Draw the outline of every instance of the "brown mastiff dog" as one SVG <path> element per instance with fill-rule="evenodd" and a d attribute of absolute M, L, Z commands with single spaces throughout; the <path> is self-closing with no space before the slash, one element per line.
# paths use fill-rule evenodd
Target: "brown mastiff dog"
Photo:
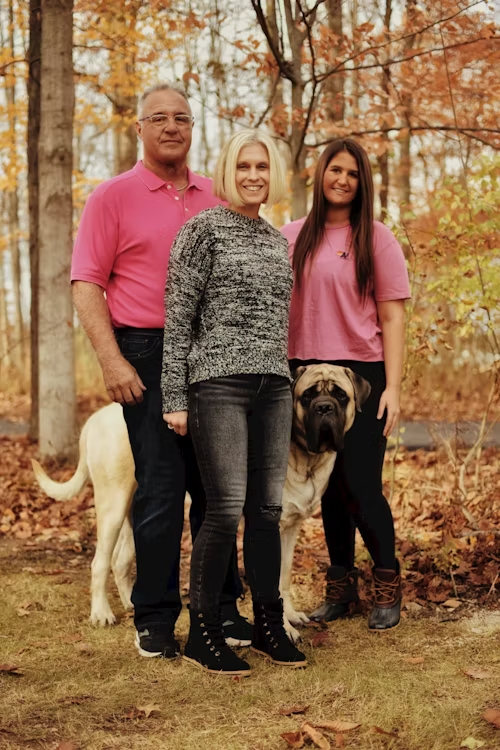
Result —
<path fill-rule="evenodd" d="M 291 445 L 286 479 L 283 496 L 283 507 L 281 521 L 281 548 L 282 552 L 280 590 L 284 604 L 285 626 L 291 640 L 298 640 L 299 634 L 293 625 L 305 624 L 310 621 L 305 614 L 294 609 L 290 595 L 291 575 L 295 545 L 303 520 L 314 514 L 319 507 L 333 469 L 337 452 L 343 448 L 345 434 L 352 426 L 355 415 L 369 395 L 371 389 L 368 382 L 348 368 L 323 364 L 297 368 L 293 390 L 294 410 Z"/>

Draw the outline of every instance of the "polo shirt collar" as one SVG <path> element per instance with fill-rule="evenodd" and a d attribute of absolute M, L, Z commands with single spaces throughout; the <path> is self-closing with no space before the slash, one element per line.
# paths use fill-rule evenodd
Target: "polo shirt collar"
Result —
<path fill-rule="evenodd" d="M 134 167 L 134 171 L 137 176 L 146 186 L 150 191 L 154 191 L 160 188 L 166 184 L 167 182 L 145 167 L 142 161 L 138 161 Z M 188 168 L 188 187 L 192 186 L 199 190 L 203 190 L 202 178 Z"/>

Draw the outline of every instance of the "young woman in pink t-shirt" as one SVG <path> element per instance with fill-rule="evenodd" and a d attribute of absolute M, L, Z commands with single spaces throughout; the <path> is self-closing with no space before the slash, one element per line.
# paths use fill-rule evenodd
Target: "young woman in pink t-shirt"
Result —
<path fill-rule="evenodd" d="M 282 232 L 288 240 L 295 278 L 290 311 L 289 350 L 292 371 L 299 365 L 323 362 L 347 366 L 370 382 L 372 391 L 345 437 L 344 450 L 339 453 L 329 485 L 322 501 L 323 520 L 331 564 L 328 570 L 325 602 L 310 615 L 315 621 L 331 621 L 348 614 L 352 605 L 358 602 L 357 571 L 354 565 L 354 539 L 357 526 L 373 560 L 373 587 L 374 605 L 367 624 L 370 630 L 380 631 L 395 627 L 400 621 L 401 583 L 399 564 L 396 560 L 394 526 L 391 510 L 382 490 L 382 469 L 387 438 L 398 420 L 404 341 L 404 300 L 409 297 L 409 284 L 404 255 L 396 239 L 387 227 L 373 219 L 374 190 L 370 163 L 366 152 L 356 141 L 346 138 L 332 141 L 319 158 L 314 181 L 313 205 L 308 216 L 283 228 Z"/>

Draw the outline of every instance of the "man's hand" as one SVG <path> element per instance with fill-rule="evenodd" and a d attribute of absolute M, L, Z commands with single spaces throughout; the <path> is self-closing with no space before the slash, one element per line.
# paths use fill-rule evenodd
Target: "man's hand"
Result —
<path fill-rule="evenodd" d="M 188 422 L 188 410 L 179 411 L 168 413 L 163 413 L 163 419 L 167 424 L 169 428 L 174 430 L 176 434 L 183 436 L 187 434 Z"/>
<path fill-rule="evenodd" d="M 134 405 L 143 401 L 143 393 L 146 388 L 134 367 L 122 356 L 120 355 L 101 364 L 105 386 L 109 395 L 112 400 L 121 404 Z"/>

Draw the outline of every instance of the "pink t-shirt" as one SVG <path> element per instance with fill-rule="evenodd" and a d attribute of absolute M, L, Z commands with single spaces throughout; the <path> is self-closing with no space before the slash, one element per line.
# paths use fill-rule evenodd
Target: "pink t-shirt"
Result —
<path fill-rule="evenodd" d="M 105 290 L 113 327 L 164 328 L 164 291 L 171 246 L 179 230 L 186 221 L 203 210 L 222 203 L 212 193 L 212 180 L 189 171 L 189 184 L 183 195 L 179 194 L 172 183 L 166 182 L 149 170 L 139 161 L 134 168 L 99 185 L 88 198 L 80 222 L 72 258 L 71 280 L 87 281 L 99 285 Z"/>
<path fill-rule="evenodd" d="M 373 234 L 374 248 L 374 291 L 363 304 L 358 290 L 353 252 L 349 252 L 350 226 L 326 227 L 325 236 L 314 257 L 312 265 L 307 264 L 300 287 L 294 284 L 291 302 L 289 332 L 289 359 L 350 360 L 369 362 L 382 361 L 384 357 L 381 330 L 378 319 L 376 302 L 409 298 L 410 294 L 407 269 L 402 249 L 391 231 L 380 222 L 374 222 Z M 292 260 L 296 239 L 304 223 L 304 218 L 284 226 L 281 231 L 289 243 L 289 253 Z"/>

